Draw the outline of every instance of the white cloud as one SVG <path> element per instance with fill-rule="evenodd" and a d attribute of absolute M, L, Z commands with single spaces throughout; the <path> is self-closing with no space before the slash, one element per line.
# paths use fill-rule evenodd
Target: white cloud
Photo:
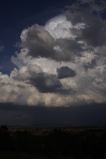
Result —
<path fill-rule="evenodd" d="M 73 26 L 71 22 L 67 20 L 65 15 L 61 15 L 59 16 L 58 16 L 52 19 L 46 23 L 45 28 L 55 40 L 58 39 L 74 39 L 75 37 L 75 35 L 71 33 L 71 28 L 72 30 Z"/>
<path fill-rule="evenodd" d="M 31 104 L 30 102 L 33 95 L 35 95 L 34 104 L 39 104 L 40 100 L 41 102 L 41 97 L 39 93 L 36 88 L 32 86 L 29 84 L 27 84 L 24 82 L 12 79 L 12 78 L 7 75 L 0 74 L 0 95 L 1 93 L 0 98 L 0 102 L 3 103 L 7 102 L 8 103 L 13 103 L 22 105 L 27 104 Z"/>

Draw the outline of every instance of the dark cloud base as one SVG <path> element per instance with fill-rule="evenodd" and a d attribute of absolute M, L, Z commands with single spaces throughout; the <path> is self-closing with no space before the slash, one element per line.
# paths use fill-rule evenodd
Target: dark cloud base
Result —
<path fill-rule="evenodd" d="M 68 67 L 64 67 L 66 66 L 62 67 L 58 69 L 57 68 L 58 78 L 62 79 L 63 78 L 74 77 L 76 75 L 75 71 L 71 69 Z"/>
<path fill-rule="evenodd" d="M 6 125 L 16 127 L 37 127 L 41 128 L 46 127 L 77 127 L 84 126 L 88 127 L 95 126 L 105 126 L 106 124 L 106 103 L 102 104 L 88 104 L 77 106 L 68 107 L 68 108 L 63 107 L 59 108 L 60 107 L 55 108 L 51 107 L 47 108 L 43 106 L 32 107 L 26 106 L 18 107 L 20 106 L 9 104 L 2 104 L 1 102 L 0 107 L 0 125 Z"/>

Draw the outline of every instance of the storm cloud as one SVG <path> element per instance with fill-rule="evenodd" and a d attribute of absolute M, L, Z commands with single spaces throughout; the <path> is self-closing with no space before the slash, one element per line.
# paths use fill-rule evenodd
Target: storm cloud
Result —
<path fill-rule="evenodd" d="M 68 67 L 64 67 L 66 66 L 62 67 L 58 69 L 57 70 L 59 80 L 60 79 L 64 78 L 73 77 L 76 75 L 75 71 Z"/>
<path fill-rule="evenodd" d="M 92 0 L 90 1 L 77 0 L 73 5 L 68 7 L 65 12 L 53 18 L 46 22 L 44 26 L 39 25 L 35 24 L 23 30 L 20 36 L 20 44 L 19 51 L 15 55 L 10 58 L 15 65 L 17 67 L 13 69 L 10 75 L 6 75 L 0 74 L 0 93 L 4 95 L 0 97 L 0 101 L 5 103 L 6 102 L 30 105 L 36 106 L 40 104 L 47 106 L 63 106 L 78 105 L 84 103 L 102 103 L 106 102 L 106 40 L 106 20 L 102 16 L 102 12 L 104 12 L 106 4 L 104 0 L 99 6 L 97 2 Z"/>
<path fill-rule="evenodd" d="M 32 85 L 33 84 L 42 92 L 54 92 L 60 89 L 61 87 L 62 89 L 62 85 L 60 81 L 59 81 L 55 75 L 46 74 L 42 73 L 38 73 L 40 74 L 37 74 L 35 78 L 31 78 L 30 80 L 32 81 Z"/>

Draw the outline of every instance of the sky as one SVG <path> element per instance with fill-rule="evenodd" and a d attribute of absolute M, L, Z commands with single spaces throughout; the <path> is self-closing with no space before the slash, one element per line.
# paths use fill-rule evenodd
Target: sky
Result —
<path fill-rule="evenodd" d="M 46 109 L 54 109 L 59 108 L 63 110 L 65 107 L 65 115 L 68 107 L 69 113 L 72 106 L 75 110 L 75 114 L 77 114 L 76 109 L 77 107 L 79 113 L 79 107 L 84 106 L 84 113 L 86 108 L 88 111 L 92 112 L 90 108 L 93 107 L 105 105 L 106 101 L 106 4 L 105 0 L 100 1 L 98 0 L 67 0 L 55 1 L 46 0 L 42 2 L 41 0 L 37 1 L 32 0 L 28 1 L 14 1 L 10 0 L 6 1 L 5 0 L 0 2 L 0 17 L 1 21 L 0 28 L 0 96 L 0 102 L 6 109 L 0 111 L 6 117 L 0 120 L 8 119 L 12 115 L 11 121 L 19 111 L 17 109 L 13 109 L 13 106 L 22 109 L 18 116 L 19 121 L 24 119 L 28 115 L 27 107 L 32 107 L 36 108 L 40 106 Z M 8 104 L 10 108 L 12 105 L 11 112 L 4 106 Z M 26 107 L 24 112 L 22 107 Z M 52 115 L 52 110 L 48 112 Z M 67 122 L 71 121 L 67 117 Z M 98 117 L 92 119 L 98 119 Z"/>
<path fill-rule="evenodd" d="M 27 2 L 24 0 L 23 1 L 19 0 L 13 1 L 15 0 L 1 0 L 0 5 L 0 17 L 1 21 L 0 28 L 0 46 L 1 44 L 0 51 L 2 47 L 3 48 L 2 51 L 0 55 L 0 70 L 5 73 L 9 73 L 13 66 L 10 60 L 12 54 L 14 54 L 16 50 L 16 44 L 20 39 L 20 34 L 23 29 L 36 23 L 43 24 L 49 19 L 54 16 L 61 13 L 61 12 L 64 8 L 64 6 L 71 3 L 71 2 L 72 1 L 68 0 L 67 1 L 66 3 L 65 0 L 61 1 L 61 4 L 58 0 L 58 2 L 55 0 L 54 1 L 44 0 L 44 2 L 42 5 L 42 0 L 35 0 L 37 1 L 31 0 L 27 0 Z"/>

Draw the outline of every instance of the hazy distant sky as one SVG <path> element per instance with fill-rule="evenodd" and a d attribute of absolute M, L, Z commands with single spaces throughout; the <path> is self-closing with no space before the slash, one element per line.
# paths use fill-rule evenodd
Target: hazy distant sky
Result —
<path fill-rule="evenodd" d="M 72 105 L 74 106 L 84 104 L 90 104 L 94 103 L 101 104 L 106 102 L 106 17 L 106 4 L 105 0 L 100 1 L 98 0 L 78 0 L 74 1 L 70 0 L 52 1 L 48 0 L 42 1 L 29 1 L 9 0 L 7 1 L 0 1 L 0 6 L 0 55 L 0 103 L 11 103 L 19 105 L 31 105 L 33 106 L 42 105 L 46 107 L 64 107 Z"/>

